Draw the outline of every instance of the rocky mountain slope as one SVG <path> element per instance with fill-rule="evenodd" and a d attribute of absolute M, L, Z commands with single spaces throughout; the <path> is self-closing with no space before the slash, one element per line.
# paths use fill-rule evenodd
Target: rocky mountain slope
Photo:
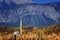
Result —
<path fill-rule="evenodd" d="M 55 24 L 59 24 L 60 23 L 59 18 L 60 20 L 60 7 L 59 9 L 60 5 L 59 7 L 60 3 L 56 3 L 46 4 L 40 4 L 30 3 L 26 4 L 28 3 L 22 4 L 15 4 L 14 2 L 10 2 L 10 4 L 8 4 L 5 2 L 0 2 L 0 25 L 6 26 L 13 26 L 14 27 L 19 26 L 19 22 L 21 18 L 23 21 L 23 26 L 28 26 L 26 25 L 30 26 L 28 25 L 35 26 L 39 26 L 37 27 L 42 26 L 46 26 Z M 12 25 L 12 24 L 13 24 L 14 25 Z"/>

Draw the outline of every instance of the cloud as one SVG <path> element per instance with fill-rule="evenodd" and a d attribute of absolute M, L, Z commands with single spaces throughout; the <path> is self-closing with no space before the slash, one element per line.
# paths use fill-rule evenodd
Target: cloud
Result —
<path fill-rule="evenodd" d="M 32 3 L 32 0 L 0 0 L 0 2 L 6 1 L 4 2 L 8 4 L 11 2 L 13 2 L 17 4 L 26 3 Z"/>
<path fill-rule="evenodd" d="M 24 3 L 32 3 L 32 0 L 11 0 L 17 4 Z"/>

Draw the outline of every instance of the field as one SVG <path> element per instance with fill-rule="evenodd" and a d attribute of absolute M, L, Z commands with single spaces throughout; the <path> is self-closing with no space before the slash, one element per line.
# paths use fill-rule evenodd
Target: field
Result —
<path fill-rule="evenodd" d="M 45 27 L 38 27 L 40 28 L 31 26 L 27 27 L 29 26 L 21 28 L 23 29 L 22 32 L 23 30 L 22 34 L 20 34 L 14 35 L 15 30 L 16 31 L 19 31 L 20 30 L 18 26 L 18 29 L 16 26 L 15 28 L 9 27 L 0 26 L 0 40 L 16 40 L 14 39 L 19 40 L 60 40 L 60 24 L 55 24 L 57 25 L 53 25 Z"/>

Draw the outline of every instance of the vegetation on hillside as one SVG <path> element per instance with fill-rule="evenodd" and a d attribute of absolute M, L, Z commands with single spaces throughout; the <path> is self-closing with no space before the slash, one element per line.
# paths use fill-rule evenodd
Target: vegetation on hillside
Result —
<path fill-rule="evenodd" d="M 25 29 L 29 31 L 29 30 L 33 30 L 35 28 L 37 30 L 38 29 L 42 31 L 44 31 L 44 33 L 48 33 L 48 34 L 53 32 L 56 33 L 60 32 L 60 24 L 56 24 L 56 25 L 49 26 L 41 28 L 34 27 L 23 27 L 23 30 L 25 30 Z M 20 30 L 19 27 L 15 27 L 15 28 L 10 27 L 0 26 L 0 32 L 6 32 L 4 31 L 11 33 L 13 33 L 15 31 L 19 31 Z"/>

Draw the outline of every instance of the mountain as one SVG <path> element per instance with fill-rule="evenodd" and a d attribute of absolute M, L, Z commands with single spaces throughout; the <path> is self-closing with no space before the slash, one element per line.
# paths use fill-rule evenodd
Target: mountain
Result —
<path fill-rule="evenodd" d="M 38 27 L 42 26 L 46 26 L 56 24 L 60 24 L 60 22 L 57 20 L 60 20 L 60 7 L 59 9 L 60 5 L 59 7 L 60 3 L 55 3 L 41 4 L 30 3 L 26 4 L 28 3 L 20 4 L 15 4 L 14 2 L 10 2 L 10 4 L 8 4 L 4 2 L 0 2 L 0 25 L 9 26 L 13 27 L 12 26 L 14 27 L 19 26 L 19 22 L 21 18 L 23 21 L 23 26 L 38 26 Z"/>

